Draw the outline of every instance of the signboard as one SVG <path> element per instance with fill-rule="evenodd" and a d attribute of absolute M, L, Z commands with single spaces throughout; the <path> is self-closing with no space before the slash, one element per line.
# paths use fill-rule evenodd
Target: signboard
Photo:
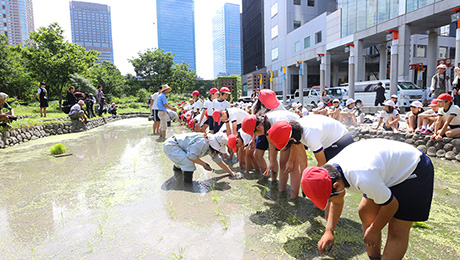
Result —
<path fill-rule="evenodd" d="M 452 14 L 451 17 L 451 22 L 455 22 L 459 20 L 460 20 L 460 13 L 457 12 L 457 13 Z"/>
<path fill-rule="evenodd" d="M 437 60 L 437 64 L 438 66 L 442 64 L 444 64 L 448 67 L 451 67 L 452 65 L 452 59 L 450 58 L 446 59 L 443 59 Z"/>

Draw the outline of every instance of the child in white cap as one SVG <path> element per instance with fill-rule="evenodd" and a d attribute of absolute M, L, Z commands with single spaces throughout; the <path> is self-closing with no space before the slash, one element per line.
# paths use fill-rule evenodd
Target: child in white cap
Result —
<path fill-rule="evenodd" d="M 395 108 L 395 104 L 392 100 L 388 100 L 384 102 L 384 109 L 380 114 L 380 119 L 377 126 L 373 129 L 377 130 L 384 121 L 383 127 L 385 130 L 390 131 L 392 130 L 395 133 L 399 133 L 399 125 L 400 117 L 399 113 Z"/>
<path fill-rule="evenodd" d="M 340 121 L 346 125 L 350 125 L 357 126 L 356 114 L 358 110 L 357 109 L 355 105 L 355 100 L 354 100 L 350 98 L 346 101 L 346 105 L 342 108 L 340 114 Z"/>
<path fill-rule="evenodd" d="M 408 133 L 413 133 L 419 130 L 422 124 L 421 120 L 419 120 L 418 116 L 425 111 L 423 109 L 423 104 L 419 101 L 413 101 L 410 106 L 411 111 L 407 114 L 406 118 L 406 122 Z"/>

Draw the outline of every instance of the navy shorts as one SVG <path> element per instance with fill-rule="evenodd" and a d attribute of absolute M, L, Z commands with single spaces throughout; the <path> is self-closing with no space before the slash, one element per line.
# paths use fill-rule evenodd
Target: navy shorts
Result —
<path fill-rule="evenodd" d="M 156 122 L 160 121 L 160 119 L 158 115 L 158 111 L 160 110 L 156 109 L 152 109 L 153 117 L 153 121 Z"/>
<path fill-rule="evenodd" d="M 460 125 L 450 125 L 448 126 L 452 129 L 460 128 Z"/>
<path fill-rule="evenodd" d="M 240 128 L 241 130 L 241 124 L 237 124 L 237 132 Z"/>
<path fill-rule="evenodd" d="M 334 157 L 347 146 L 352 143 L 355 142 L 350 134 L 348 134 L 344 136 L 332 145 L 324 150 L 326 161 L 328 161 Z"/>
<path fill-rule="evenodd" d="M 397 199 L 399 203 L 399 207 L 394 216 L 395 218 L 406 221 L 424 221 L 428 220 L 431 204 L 433 192 L 434 174 L 434 170 L 433 165 L 429 157 L 422 153 L 419 163 L 411 176 L 403 182 L 390 188 L 393 194 Z"/>
<path fill-rule="evenodd" d="M 215 124 L 213 119 L 212 116 L 208 116 L 207 123 L 209 126 L 209 130 L 214 130 L 214 124 Z M 205 123 L 206 125 L 206 122 Z"/>
<path fill-rule="evenodd" d="M 266 135 L 259 135 L 261 136 L 257 136 L 256 140 L 256 144 L 255 145 L 256 149 L 263 150 L 268 150 L 269 146 L 269 143 Z"/>

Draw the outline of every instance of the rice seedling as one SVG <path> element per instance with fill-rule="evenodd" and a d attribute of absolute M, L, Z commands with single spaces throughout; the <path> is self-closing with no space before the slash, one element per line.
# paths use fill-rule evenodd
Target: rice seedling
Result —
<path fill-rule="evenodd" d="M 217 216 L 220 216 L 221 214 L 220 210 L 217 208 L 214 210 Z"/>
<path fill-rule="evenodd" d="M 86 240 L 88 248 L 89 248 L 89 251 L 90 253 L 93 252 L 93 248 L 91 243 L 87 240 Z"/>
<path fill-rule="evenodd" d="M 171 219 L 173 219 L 175 214 L 175 211 L 173 207 L 173 203 L 174 202 L 170 201 L 170 205 L 168 205 L 168 208 Z"/>
<path fill-rule="evenodd" d="M 225 229 L 228 230 L 229 226 L 228 220 L 224 217 L 222 217 L 221 220 L 222 224 L 223 224 Z"/>
<path fill-rule="evenodd" d="M 179 246 L 178 247 L 178 251 L 176 252 L 171 252 L 171 257 L 167 257 L 170 259 L 174 259 L 177 260 L 185 258 L 184 257 L 185 247 Z"/>
<path fill-rule="evenodd" d="M 34 255 L 36 247 L 32 247 L 31 252 L 31 258 L 29 259 L 33 260 L 34 259 Z"/>

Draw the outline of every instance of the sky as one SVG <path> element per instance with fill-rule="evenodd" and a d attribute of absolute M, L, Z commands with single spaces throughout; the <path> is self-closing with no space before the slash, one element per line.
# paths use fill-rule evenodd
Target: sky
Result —
<path fill-rule="evenodd" d="M 136 57 L 139 52 L 143 52 L 150 48 L 156 48 L 158 44 L 156 26 L 156 0 L 92 0 L 87 2 L 106 4 L 111 7 L 112 25 L 112 38 L 114 50 L 114 62 L 122 74 L 130 73 L 134 75 L 134 70 L 128 59 Z M 239 4 L 241 9 L 241 0 L 195 0 L 195 38 L 197 66 L 197 75 L 205 79 L 213 79 L 212 24 L 212 19 L 218 9 L 222 7 L 225 3 L 230 3 Z M 45 27 L 54 22 L 59 23 L 63 30 L 65 38 L 71 43 L 71 35 L 70 14 L 69 1 L 63 0 L 33 0 L 34 25 L 36 29 L 40 27 Z"/>

